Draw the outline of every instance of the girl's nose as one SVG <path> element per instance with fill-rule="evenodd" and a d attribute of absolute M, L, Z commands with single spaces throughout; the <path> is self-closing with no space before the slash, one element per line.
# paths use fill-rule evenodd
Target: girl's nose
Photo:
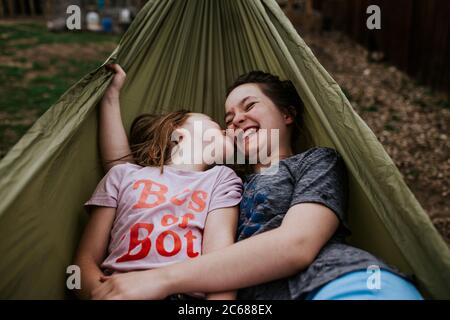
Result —
<path fill-rule="evenodd" d="M 239 113 L 236 113 L 233 119 L 233 125 L 236 127 L 234 128 L 239 128 L 246 119 L 245 117 L 245 113 L 241 112 L 237 112 Z"/>

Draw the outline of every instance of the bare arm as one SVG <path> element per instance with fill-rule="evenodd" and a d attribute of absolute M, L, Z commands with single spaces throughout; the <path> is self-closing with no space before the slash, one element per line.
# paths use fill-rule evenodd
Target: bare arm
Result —
<path fill-rule="evenodd" d="M 335 214 L 329 209 L 321 205 L 309 203 L 295 205 L 289 209 L 280 227 L 245 240 L 223 250 L 219 253 L 213 253 L 192 260 L 187 263 L 170 266 L 165 270 L 167 275 L 169 292 L 184 292 L 188 290 L 203 290 L 207 292 L 223 290 L 229 290 L 251 286 L 290 276 L 296 273 L 310 265 L 320 250 L 336 231 L 339 222 Z"/>
<path fill-rule="evenodd" d="M 132 273 L 124 276 L 101 277 L 106 284 L 96 291 L 96 297 L 102 299 L 133 298 L 152 299 L 160 299 L 174 293 L 193 292 L 217 292 L 233 290 L 263 283 L 293 275 L 310 265 L 320 250 L 335 232 L 339 224 L 338 218 L 331 210 L 322 205 L 311 203 L 303 203 L 291 207 L 284 218 L 281 226 L 277 228 L 238 242 L 220 251 L 212 252 L 194 259 L 172 265 L 159 269 Z"/>
<path fill-rule="evenodd" d="M 125 81 L 126 75 L 122 68 L 118 65 L 110 65 L 107 67 L 115 72 L 114 78 L 105 93 L 100 104 L 99 135 L 100 149 L 102 161 L 105 172 L 109 171 L 115 165 L 127 162 L 134 162 L 132 157 L 126 157 L 120 160 L 117 160 L 131 153 L 127 136 L 122 121 L 120 107 L 120 91 Z"/>
<path fill-rule="evenodd" d="M 99 267 L 106 255 L 111 230 L 115 215 L 115 208 L 99 207 L 94 207 L 91 213 L 90 219 L 86 227 L 77 251 L 75 260 L 75 264 L 79 266 L 81 270 L 81 289 L 78 293 L 81 299 L 89 299 L 93 290 L 101 284 L 100 279 L 103 274 Z"/>
<path fill-rule="evenodd" d="M 236 205 L 235 207 L 223 208 L 215 210 L 209 213 L 206 222 L 203 237 L 203 247 L 202 254 L 208 254 L 215 251 L 219 252 L 228 246 L 233 244 L 235 241 L 235 236 L 237 227 L 238 209 Z M 207 293 L 207 300 L 232 300 L 236 298 L 236 291 L 230 291 L 228 292 Z"/>

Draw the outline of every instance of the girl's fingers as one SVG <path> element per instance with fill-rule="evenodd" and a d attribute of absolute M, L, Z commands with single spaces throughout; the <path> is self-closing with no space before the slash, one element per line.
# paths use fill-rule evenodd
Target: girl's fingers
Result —
<path fill-rule="evenodd" d="M 103 300 L 116 300 L 118 299 L 113 297 L 117 296 L 117 293 L 113 286 L 111 286 L 107 292 L 106 289 L 103 295 L 102 295 L 100 299 Z"/>
<path fill-rule="evenodd" d="M 112 69 L 117 73 L 119 73 L 121 69 L 118 64 L 112 64 Z"/>
<path fill-rule="evenodd" d="M 106 298 L 109 293 L 113 290 L 113 287 L 107 282 L 102 284 L 94 290 L 93 289 L 92 295 L 92 299 L 95 300 L 101 300 Z"/>
<path fill-rule="evenodd" d="M 109 292 L 107 296 L 105 296 L 104 300 L 124 300 L 120 297 L 121 296 L 117 294 L 111 291 L 112 292 Z"/>
<path fill-rule="evenodd" d="M 113 67 L 114 65 L 114 69 L 116 73 L 121 74 L 125 74 L 124 70 L 122 68 L 119 64 L 114 64 Z"/>
<path fill-rule="evenodd" d="M 96 288 L 91 292 L 91 299 L 94 300 L 98 300 L 100 295 L 101 295 L 101 293 L 104 288 L 101 286 L 100 286 Z"/>
<path fill-rule="evenodd" d="M 126 76 L 126 74 L 124 70 L 119 66 L 118 65 L 117 73 L 123 75 L 125 78 Z"/>
<path fill-rule="evenodd" d="M 111 279 L 111 276 L 107 276 L 103 275 L 101 277 L 100 275 L 100 280 L 101 282 L 105 282 L 110 279 Z"/>
<path fill-rule="evenodd" d="M 106 68 L 115 72 L 116 73 L 126 74 L 125 73 L 124 71 L 119 64 L 108 64 L 107 63 Z"/>

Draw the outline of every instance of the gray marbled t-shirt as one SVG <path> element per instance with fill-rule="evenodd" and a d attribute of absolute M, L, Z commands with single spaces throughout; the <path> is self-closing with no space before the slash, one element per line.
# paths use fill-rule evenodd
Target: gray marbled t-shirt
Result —
<path fill-rule="evenodd" d="M 240 215 L 238 233 L 238 240 L 242 240 L 254 235 L 279 227 L 289 208 L 300 203 L 316 203 L 326 206 L 334 212 L 341 223 L 337 231 L 322 249 L 312 264 L 304 270 L 291 277 L 239 290 L 238 299 L 301 299 L 307 293 L 346 273 L 358 270 L 366 270 L 371 264 L 396 272 L 380 260 L 367 252 L 345 244 L 344 238 L 350 233 L 346 220 L 347 194 L 347 176 L 345 164 L 337 151 L 332 148 L 314 148 L 280 161 L 277 171 L 273 174 L 249 174 L 244 181 L 244 189 L 243 198 L 240 205 Z"/>

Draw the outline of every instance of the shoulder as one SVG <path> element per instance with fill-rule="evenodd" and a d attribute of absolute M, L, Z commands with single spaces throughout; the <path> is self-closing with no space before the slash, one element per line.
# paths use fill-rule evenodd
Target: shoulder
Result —
<path fill-rule="evenodd" d="M 286 158 L 287 162 L 295 163 L 300 162 L 314 162 L 320 160 L 324 160 L 341 159 L 341 157 L 337 150 L 327 147 L 315 147 L 307 150 L 301 153 L 295 155 L 287 159 Z"/>
<path fill-rule="evenodd" d="M 340 171 L 345 171 L 345 166 L 344 162 L 338 151 L 332 148 L 326 147 L 315 147 L 298 154 L 286 159 L 284 159 L 284 163 L 293 174 L 295 176 L 299 176 L 306 172 L 311 171 L 328 171 L 332 169 Z"/>
<path fill-rule="evenodd" d="M 241 178 L 237 175 L 235 171 L 229 167 L 222 165 L 218 165 L 214 167 L 213 170 L 216 170 L 218 176 L 218 180 L 221 181 L 226 181 L 233 180 L 239 183 L 243 183 L 242 182 Z"/>
<path fill-rule="evenodd" d="M 329 162 L 341 162 L 342 158 L 338 152 L 338 151 L 332 148 L 326 147 L 316 147 L 307 150 L 301 153 L 295 155 L 283 160 L 289 167 L 293 166 L 298 167 L 296 166 L 301 166 L 318 163 Z"/>
<path fill-rule="evenodd" d="M 122 177 L 127 174 L 138 171 L 139 170 L 143 168 L 143 167 L 136 164 L 128 163 L 124 163 L 122 164 L 118 164 L 112 167 L 107 173 L 108 176 L 111 176 Z"/>

